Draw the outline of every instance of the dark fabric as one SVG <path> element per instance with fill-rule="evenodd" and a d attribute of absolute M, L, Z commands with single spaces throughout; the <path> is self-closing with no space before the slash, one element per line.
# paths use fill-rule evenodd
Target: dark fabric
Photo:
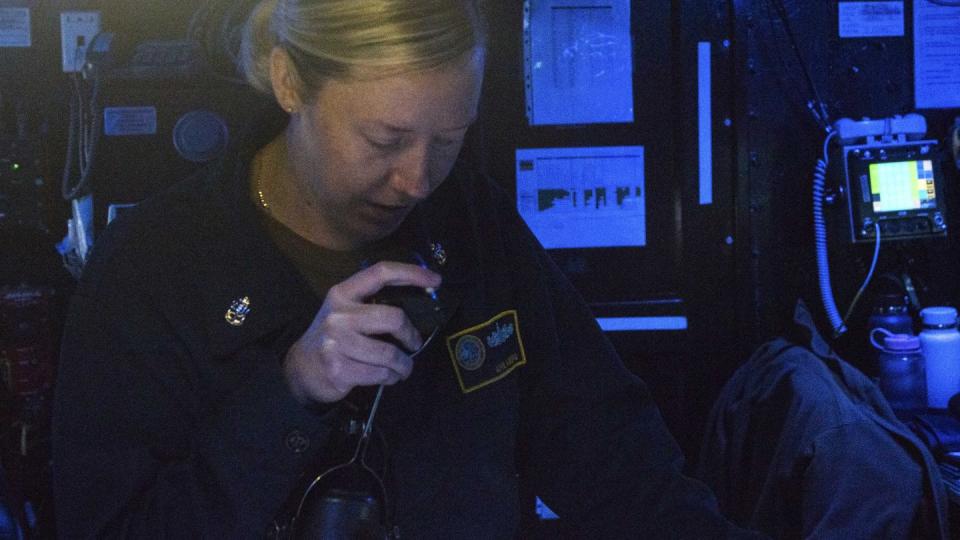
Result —
<path fill-rule="evenodd" d="M 58 530 L 65 537 L 153 537 L 254 538 L 262 535 L 309 463 L 315 462 L 335 428 L 340 406 L 301 407 L 290 397 L 281 373 L 281 359 L 316 314 L 320 301 L 305 281 L 272 244 L 249 197 L 246 167 L 255 150 L 282 129 L 281 113 L 271 107 L 267 118 L 251 119 L 258 132 L 202 177 L 191 179 L 114 222 L 96 244 L 71 307 L 63 349 L 55 409 L 54 462 Z M 518 529 L 520 479 L 586 538 L 744 538 L 720 516 L 706 486 L 681 475 L 683 460 L 644 384 L 625 369 L 580 298 L 521 221 L 508 196 L 483 177 L 457 170 L 417 212 L 421 224 L 447 253 L 441 297 L 456 309 L 433 343 L 418 358 L 411 378 L 386 390 L 377 421 L 389 449 L 390 489 L 397 521 L 405 538 L 511 538 Z M 511 333 L 486 333 L 488 355 L 521 367 L 505 372 L 507 363 L 482 366 L 470 374 L 501 373 L 469 393 L 462 391 L 454 356 L 456 334 L 509 315 L 518 312 Z M 223 316 L 232 302 L 246 295 L 251 308 L 241 327 L 227 324 Z"/>
<path fill-rule="evenodd" d="M 26 522 L 23 510 L 23 501 L 17 494 L 13 493 L 6 479 L 6 473 L 1 462 L 0 462 L 0 540 L 18 540 L 24 538 L 24 531 Z"/>
<path fill-rule="evenodd" d="M 426 246 L 421 246 L 425 240 L 417 238 L 414 231 L 409 231 L 410 224 L 386 238 L 362 249 L 351 251 L 333 251 L 311 243 L 274 218 L 266 211 L 259 209 L 261 222 L 270 238 L 277 248 L 297 269 L 316 294 L 322 298 L 330 287 L 344 280 L 362 267 L 381 260 L 406 260 L 405 254 L 412 250 L 425 251 Z M 420 216 L 415 216 L 409 221 L 413 221 Z M 260 204 L 254 199 L 254 205 Z"/>
<path fill-rule="evenodd" d="M 960 421 L 952 414 L 946 411 L 930 410 L 931 411 L 916 414 L 907 422 L 916 435 L 920 438 L 935 456 L 941 456 L 947 453 L 960 451 Z"/>
<path fill-rule="evenodd" d="M 714 489 L 723 512 L 739 525 L 770 534 L 776 538 L 947 538 L 946 497 L 937 465 L 919 440 L 895 416 L 875 384 L 835 354 L 817 332 L 803 303 L 798 304 L 795 316 L 799 340 L 776 339 L 761 346 L 725 385 L 709 419 L 697 475 Z"/>

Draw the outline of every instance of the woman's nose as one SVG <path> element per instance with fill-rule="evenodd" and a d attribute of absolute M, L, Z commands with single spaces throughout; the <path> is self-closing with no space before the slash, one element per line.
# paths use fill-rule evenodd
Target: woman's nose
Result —
<path fill-rule="evenodd" d="M 391 175 L 391 182 L 396 189 L 412 199 L 421 200 L 427 197 L 431 192 L 429 147 L 414 147 L 405 152 L 394 168 Z"/>

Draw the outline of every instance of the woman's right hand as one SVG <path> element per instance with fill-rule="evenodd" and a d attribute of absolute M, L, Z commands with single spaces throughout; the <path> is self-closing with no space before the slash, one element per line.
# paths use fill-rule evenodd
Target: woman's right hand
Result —
<path fill-rule="evenodd" d="M 368 298 L 388 286 L 440 287 L 441 275 L 415 265 L 395 262 L 381 262 L 360 271 L 329 289 L 323 304 L 307 331 L 293 345 L 287 353 L 283 366 L 285 377 L 293 395 L 301 402 L 333 402 L 342 399 L 354 386 L 391 385 L 408 377 L 413 369 L 413 360 L 403 349 L 373 336 L 390 334 L 409 351 L 420 349 L 422 338 L 402 309 L 388 305 L 366 303 Z"/>

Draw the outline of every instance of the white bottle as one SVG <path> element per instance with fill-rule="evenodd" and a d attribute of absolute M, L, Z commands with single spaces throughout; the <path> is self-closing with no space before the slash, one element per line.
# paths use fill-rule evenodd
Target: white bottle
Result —
<path fill-rule="evenodd" d="M 952 307 L 929 307 L 922 310 L 920 314 L 923 326 L 919 336 L 926 363 L 928 406 L 932 408 L 946 408 L 948 400 L 960 390 L 960 332 L 957 327 L 957 310 Z"/>

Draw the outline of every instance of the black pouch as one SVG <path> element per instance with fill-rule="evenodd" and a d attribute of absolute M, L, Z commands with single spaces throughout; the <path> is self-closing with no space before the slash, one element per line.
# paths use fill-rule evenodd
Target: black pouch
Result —
<path fill-rule="evenodd" d="M 960 420 L 945 411 L 930 411 L 916 414 L 908 423 L 913 432 L 922 440 L 934 455 L 940 457 L 952 452 L 960 451 Z"/>

